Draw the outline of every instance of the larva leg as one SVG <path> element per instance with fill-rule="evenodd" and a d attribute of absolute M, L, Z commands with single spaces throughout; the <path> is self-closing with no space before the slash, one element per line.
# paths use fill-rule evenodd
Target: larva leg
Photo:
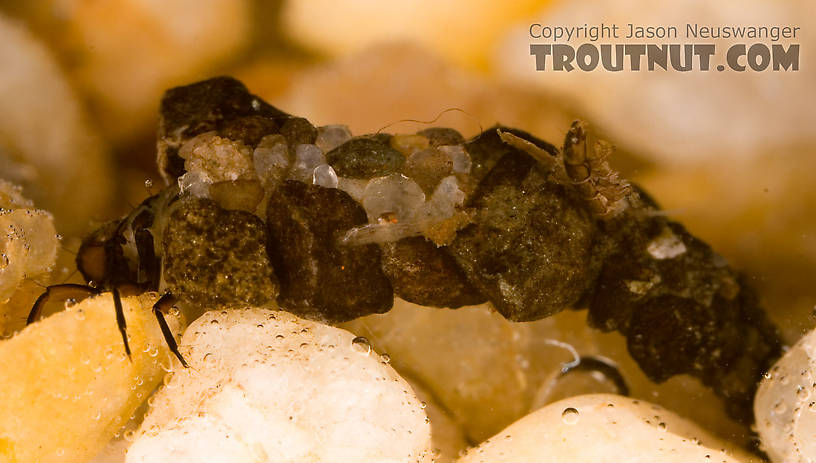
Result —
<path fill-rule="evenodd" d="M 160 327 L 165 340 L 170 350 L 179 360 L 186 369 L 190 367 L 183 357 L 178 348 L 178 346 L 164 316 L 164 313 L 169 311 L 169 308 L 175 303 L 175 298 L 169 293 L 164 293 L 153 306 L 152 310 Z"/>

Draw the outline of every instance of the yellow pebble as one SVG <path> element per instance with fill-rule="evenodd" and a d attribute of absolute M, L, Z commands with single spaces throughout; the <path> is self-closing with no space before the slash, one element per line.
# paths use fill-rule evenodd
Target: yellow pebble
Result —
<path fill-rule="evenodd" d="M 421 135 L 397 134 L 392 137 L 390 143 L 393 148 L 402 153 L 406 157 L 410 156 L 413 152 L 428 148 L 429 146 L 429 139 Z"/>
<path fill-rule="evenodd" d="M 87 461 L 97 454 L 134 413 L 139 406 L 157 386 L 172 364 L 159 327 L 150 309 L 156 298 L 155 292 L 122 299 L 132 356 L 128 361 L 117 325 L 111 293 L 106 293 L 85 300 L 61 312 L 33 324 L 12 338 L 0 342 L 0 363 L 3 367 L 0 384 L 0 462 L 66 462 Z M 181 330 L 179 318 L 167 317 L 172 331 L 176 333 Z"/>

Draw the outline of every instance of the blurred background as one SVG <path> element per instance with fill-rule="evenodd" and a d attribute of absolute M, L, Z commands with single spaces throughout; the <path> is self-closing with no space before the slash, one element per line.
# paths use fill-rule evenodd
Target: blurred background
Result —
<path fill-rule="evenodd" d="M 469 136 L 497 122 L 526 130 L 559 146 L 573 118 L 588 120 L 600 135 L 618 146 L 612 164 L 651 193 L 666 210 L 753 279 L 765 305 L 790 344 L 816 324 L 816 182 L 816 136 L 813 106 L 816 101 L 816 41 L 811 33 L 816 23 L 809 0 L 747 0 L 740 2 L 625 0 L 524 0 L 513 2 L 418 0 L 409 2 L 305 0 L 299 1 L 226 0 L 44 0 L 37 2 L 0 1 L 0 177 L 23 186 L 36 205 L 55 213 L 64 248 L 76 250 L 79 238 L 103 221 L 125 213 L 162 185 L 154 161 L 158 104 L 164 89 L 221 74 L 237 76 L 254 93 L 286 111 L 307 118 L 317 125 L 339 123 L 348 125 L 354 134 L 373 132 L 391 123 L 390 132 L 412 132 L 427 125 L 399 121 L 406 119 L 430 121 L 451 107 L 433 125 L 454 127 Z M 800 71 L 794 72 L 535 72 L 528 34 L 529 24 L 578 25 L 602 23 L 678 24 L 694 22 L 704 25 L 788 25 L 802 28 L 795 43 L 801 44 Z M 496 420 L 463 430 L 465 441 L 478 442 L 525 411 L 514 409 Z M 475 420 L 474 404 L 459 396 L 445 405 L 455 421 Z M 717 428 L 721 434 L 738 433 L 733 423 Z M 450 319 L 451 330 L 465 322 Z M 717 41 L 721 51 L 732 41 Z M 445 393 L 435 393 L 445 403 Z"/>

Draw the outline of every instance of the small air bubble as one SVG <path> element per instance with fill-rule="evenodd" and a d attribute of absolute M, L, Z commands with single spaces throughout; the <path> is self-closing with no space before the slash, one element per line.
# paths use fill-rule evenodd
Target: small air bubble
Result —
<path fill-rule="evenodd" d="M 80 309 L 75 311 L 74 312 L 74 316 L 76 319 L 81 321 L 86 319 L 86 315 L 84 310 Z M 74 303 L 69 305 L 67 301 L 66 302 L 65 308 L 69 308 L 77 303 L 75 301 Z"/>
<path fill-rule="evenodd" d="M 380 357 L 383 364 L 389 364 L 391 360 L 390 356 L 389 355 L 384 353 Z"/>
<path fill-rule="evenodd" d="M 279 340 L 283 340 L 284 338 L 285 337 L 281 334 L 279 334 L 275 336 L 275 339 Z"/>
<path fill-rule="evenodd" d="M 163 362 L 158 362 L 159 366 L 165 373 L 169 373 L 173 371 L 172 363 L 172 359 L 169 358 L 167 359 L 171 361 L 166 366 Z"/>
<path fill-rule="evenodd" d="M 145 187 L 149 189 L 153 187 L 153 181 L 150 179 L 146 179 L 144 182 Z"/>
<path fill-rule="evenodd" d="M 667 430 L 667 426 L 665 422 L 660 422 L 658 425 L 658 429 L 663 432 L 664 432 Z"/>
<path fill-rule="evenodd" d="M 561 417 L 564 423 L 569 425 L 573 425 L 577 423 L 580 417 L 579 411 L 576 408 L 569 407 L 563 410 Z"/>
<path fill-rule="evenodd" d="M 423 402 L 420 403 L 420 407 L 421 409 L 425 409 L 427 407 L 427 403 L 423 401 Z"/>
<path fill-rule="evenodd" d="M 352 348 L 356 351 L 366 355 L 370 354 L 371 348 L 370 344 L 368 339 L 364 337 L 359 336 L 352 339 Z"/>
<path fill-rule="evenodd" d="M 773 412 L 777 414 L 781 414 L 785 413 L 786 410 L 787 412 L 787 407 L 785 403 L 781 400 L 775 404 L 773 408 Z"/>

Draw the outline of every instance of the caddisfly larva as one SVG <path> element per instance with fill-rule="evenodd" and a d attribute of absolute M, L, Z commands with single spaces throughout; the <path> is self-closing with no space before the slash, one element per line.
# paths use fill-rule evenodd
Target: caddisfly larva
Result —
<path fill-rule="evenodd" d="M 335 323 L 390 310 L 395 297 L 426 306 L 454 308 L 486 302 L 511 321 L 538 320 L 568 308 L 588 308 L 590 324 L 602 330 L 616 330 L 626 336 L 631 355 L 651 379 L 660 382 L 675 374 L 695 375 L 721 395 L 732 415 L 746 420 L 758 379 L 780 353 L 780 338 L 743 278 L 682 226 L 655 212 L 657 205 L 608 166 L 612 145 L 593 141 L 582 122 L 573 123 L 561 149 L 520 130 L 493 126 L 468 141 L 453 129 L 433 128 L 409 135 L 373 134 L 353 137 L 344 126 L 314 127 L 308 120 L 288 115 L 249 93 L 239 81 L 223 77 L 169 90 L 162 101 L 158 161 L 168 186 L 124 218 L 108 224 L 84 240 L 76 261 L 86 279 L 115 292 L 129 286 L 166 294 L 153 309 L 171 348 L 183 363 L 161 312 L 172 293 L 176 306 L 192 318 L 211 302 L 224 307 L 273 304 L 298 315 Z M 124 335 L 126 323 L 122 314 L 119 325 Z"/>

